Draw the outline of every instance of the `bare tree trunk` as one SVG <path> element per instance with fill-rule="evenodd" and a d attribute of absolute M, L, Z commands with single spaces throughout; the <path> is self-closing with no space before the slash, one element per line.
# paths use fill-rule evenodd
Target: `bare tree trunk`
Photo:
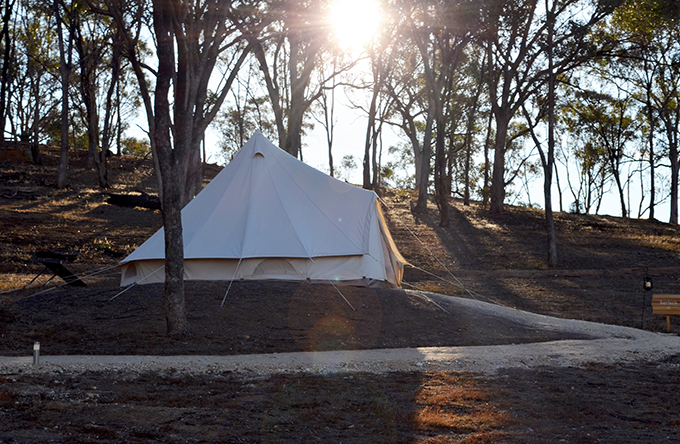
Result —
<path fill-rule="evenodd" d="M 502 111 L 498 112 L 502 114 L 496 117 L 497 128 L 492 178 L 490 197 L 490 210 L 492 214 L 501 214 L 504 209 L 505 185 L 505 160 L 506 140 L 508 124 L 509 120 Z"/>
<path fill-rule="evenodd" d="M 186 184 L 183 191 L 182 200 L 182 207 L 192 200 L 202 189 L 203 175 L 203 163 L 201 160 L 200 140 L 196 146 L 192 147 L 189 151 L 187 160 L 183 167 L 182 175 L 187 178 L 184 181 Z"/>
<path fill-rule="evenodd" d="M 120 83 L 118 82 L 116 90 L 116 116 L 117 120 L 116 131 L 116 152 L 117 156 L 121 156 L 122 152 L 122 148 L 121 139 L 123 130 L 122 125 L 121 107 L 120 88 Z"/>
<path fill-rule="evenodd" d="M 439 226 L 446 227 L 449 223 L 449 210 L 446 179 L 446 165 L 445 122 L 443 118 L 443 111 L 438 111 L 436 115 L 440 116 L 437 120 L 436 141 L 435 158 L 435 187 L 440 215 L 440 219 Z"/>
<path fill-rule="evenodd" d="M 669 157 L 671 165 L 671 179 L 670 202 L 670 212 L 669 223 L 674 224 L 678 224 L 678 188 L 679 182 L 680 162 L 678 158 L 678 147 L 677 140 L 671 139 L 669 145 Z"/>
<path fill-rule="evenodd" d="M 37 73 L 32 86 L 33 93 L 36 101 L 36 107 L 35 105 L 32 133 L 32 141 L 30 146 L 32 161 L 34 165 L 41 165 L 42 161 L 39 143 L 40 142 L 39 135 L 39 126 L 40 118 L 39 114 L 40 106 L 39 108 L 40 88 L 40 75 Z"/>
<path fill-rule="evenodd" d="M 466 207 L 470 205 L 470 173 L 472 150 L 472 128 L 470 128 L 470 121 L 468 125 L 468 130 L 466 135 L 465 148 L 464 178 L 464 192 L 463 203 Z"/>
<path fill-rule="evenodd" d="M 556 234 L 552 205 L 552 179 L 554 164 L 554 154 L 555 140 L 554 136 L 555 128 L 555 78 L 553 62 L 553 43 L 554 21 L 554 13 L 548 6 L 548 0 L 546 0 L 546 9 L 549 23 L 547 27 L 548 37 L 548 46 L 547 44 L 549 70 L 548 93 L 548 153 L 546 161 L 544 164 L 544 189 L 545 211 L 548 248 L 548 266 L 552 268 L 558 266 L 558 260 Z"/>
<path fill-rule="evenodd" d="M 650 194 L 649 215 L 649 219 L 651 220 L 655 219 L 655 193 L 656 195 L 655 181 L 654 132 L 655 125 L 654 118 L 654 112 L 652 102 L 652 96 L 651 85 L 649 82 L 646 86 L 646 101 L 647 115 L 649 127 L 649 136 L 648 140 L 649 144 L 650 181 Z M 647 61 L 645 59 L 645 72 L 647 69 L 646 65 Z"/>
<path fill-rule="evenodd" d="M 291 108 L 289 114 L 287 135 L 283 149 L 296 158 L 300 158 L 301 148 L 303 117 L 305 109 L 295 101 L 295 107 L 293 107 L 293 101 L 291 101 Z"/>
<path fill-rule="evenodd" d="M 485 208 L 488 205 L 490 196 L 490 175 L 489 173 L 491 168 L 490 161 L 489 152 L 489 148 L 491 141 L 491 132 L 493 120 L 493 113 L 489 112 L 489 120 L 487 126 L 487 133 L 485 138 L 484 149 L 484 167 L 483 190 L 482 192 L 483 196 L 483 204 Z"/>
<path fill-rule="evenodd" d="M 422 145 L 421 168 L 421 178 L 418 190 L 418 198 L 414 210 L 417 213 L 425 213 L 427 209 L 428 190 L 429 184 L 430 171 L 431 149 L 433 121 L 433 117 L 430 112 L 426 121 L 426 126 Z"/>
<path fill-rule="evenodd" d="M 114 94 L 118 89 L 120 73 L 120 62 L 121 52 L 120 35 L 116 33 L 113 43 L 111 58 L 111 79 L 106 98 L 104 114 L 104 125 L 102 133 L 100 159 L 98 166 L 100 186 L 104 188 L 109 186 L 107 160 L 110 149 L 113 136 L 114 124 L 114 116 L 116 108 L 114 105 Z"/>
<path fill-rule="evenodd" d="M 57 189 L 64 189 L 68 184 L 68 153 L 69 149 L 68 140 L 69 134 L 68 130 L 69 120 L 69 102 L 68 98 L 69 88 L 69 79 L 71 67 L 70 58 L 71 48 L 71 44 L 73 36 L 71 23 L 71 32 L 69 32 L 68 61 L 64 42 L 59 1 L 55 0 L 53 5 L 55 16 L 57 29 L 60 60 L 60 71 L 62 96 L 61 101 L 61 131 L 60 162 L 57 180 Z"/>
<path fill-rule="evenodd" d="M 375 163 L 371 161 L 371 146 L 374 145 L 374 153 L 375 151 L 375 141 L 374 137 L 375 133 L 375 120 L 377 100 L 379 88 L 374 86 L 368 115 L 368 120 L 366 133 L 363 168 L 363 183 L 362 185 L 364 189 L 373 189 L 375 183 L 372 183 L 371 178 L 371 166 Z"/>
<path fill-rule="evenodd" d="M 322 91 L 321 100 L 321 106 L 323 114 L 323 121 L 317 119 L 322 125 L 325 131 L 328 150 L 329 166 L 329 174 L 331 177 L 335 177 L 335 172 L 333 154 L 334 129 L 335 121 L 334 122 L 335 114 L 335 95 L 336 83 L 334 78 L 332 86 L 330 90 L 330 99 L 326 91 Z M 335 66 L 335 58 L 334 60 L 334 68 Z"/>
<path fill-rule="evenodd" d="M 7 110 L 8 94 L 8 90 L 10 83 L 10 70 L 12 55 L 12 39 L 10 35 L 10 28 L 11 16 L 16 0 L 8 0 L 3 3 L 5 3 L 2 18 L 2 28 L 0 31 L 0 41 L 3 41 L 2 70 L 0 73 L 0 140 L 5 140 L 5 127 Z"/>
<path fill-rule="evenodd" d="M 105 151 L 99 148 L 100 141 L 99 132 L 99 118 L 96 100 L 96 93 L 91 76 L 86 73 L 81 76 L 81 91 L 86 105 L 86 109 L 88 133 L 88 166 L 95 169 L 97 173 L 100 188 L 108 188 L 107 168 Z M 81 74 L 83 69 L 81 65 Z"/>
<path fill-rule="evenodd" d="M 162 0 L 154 0 L 154 9 L 153 13 L 154 27 L 158 41 L 157 54 L 159 63 L 158 68 L 154 110 L 155 126 L 152 136 L 156 146 L 161 176 L 168 178 L 179 178 L 177 153 L 172 152 L 170 104 L 169 100 L 171 81 L 175 72 L 174 63 L 175 59 L 172 5 Z M 181 193 L 179 180 L 163 180 L 162 202 L 165 243 L 165 306 L 167 333 L 172 336 L 189 334 L 189 326 L 186 310 L 184 287 L 183 244 L 181 210 Z"/>
<path fill-rule="evenodd" d="M 484 81 L 485 69 L 485 59 L 484 57 L 480 71 L 480 75 L 474 98 L 468 117 L 465 139 L 465 151 L 464 178 L 465 183 L 463 204 L 467 206 L 470 204 L 470 174 L 472 151 L 472 137 L 474 129 L 474 124 L 477 113 L 479 98 L 481 94 Z"/>

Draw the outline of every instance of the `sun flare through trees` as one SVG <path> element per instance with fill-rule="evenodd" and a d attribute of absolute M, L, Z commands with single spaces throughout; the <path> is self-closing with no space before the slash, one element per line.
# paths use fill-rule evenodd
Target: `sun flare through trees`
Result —
<path fill-rule="evenodd" d="M 362 52 L 376 35 L 382 25 L 383 19 L 382 9 L 376 0 L 336 0 L 329 10 L 329 15 L 328 19 L 331 25 L 331 29 L 332 35 L 336 43 L 341 49 L 355 53 Z"/>

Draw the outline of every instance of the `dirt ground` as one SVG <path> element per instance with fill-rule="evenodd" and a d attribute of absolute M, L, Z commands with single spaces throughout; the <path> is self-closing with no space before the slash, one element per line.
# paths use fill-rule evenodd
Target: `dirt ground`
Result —
<path fill-rule="evenodd" d="M 246 381 L 234 374 L 98 372 L 82 374 L 0 374 L 0 442 L 472 442 L 679 442 L 680 352 L 667 362 L 505 371 L 495 376 L 445 372 L 370 374 L 282 375 Z M 44 354 L 236 354 L 292 351 L 454 345 L 487 345 L 564 339 L 546 331 L 526 331 L 511 325 L 488 325 L 465 316 L 445 313 L 422 297 L 399 290 L 342 289 L 356 311 L 350 309 L 333 287 L 323 285 L 237 282 L 224 297 L 228 283 L 188 283 L 187 300 L 193 336 L 177 341 L 165 336 L 161 286 L 138 286 L 120 295 L 114 265 L 161 226 L 158 211 L 107 205 L 108 193 L 154 193 L 155 185 L 150 162 L 132 158 L 110 159 L 111 190 L 99 190 L 81 158 L 73 157 L 71 188 L 61 191 L 54 190 L 55 168 L 47 153 L 44 167 L 16 161 L 0 163 L 0 327 L 0 355 L 29 355 L 33 341 L 40 341 Z M 474 298 L 547 315 L 665 331 L 665 318 L 651 314 L 651 295 L 642 289 L 643 276 L 650 275 L 657 293 L 680 292 L 680 234 L 677 227 L 658 222 L 561 213 L 556 214 L 560 267 L 547 269 L 541 211 L 510 207 L 503 216 L 491 217 L 479 202 L 467 207 L 453 199 L 451 227 L 440 228 L 435 206 L 417 219 L 408 211 L 411 192 L 389 190 L 383 194 L 389 226 L 401 253 L 414 265 L 406 270 L 404 287 Z M 46 251 L 78 255 L 64 264 L 78 274 L 103 271 L 84 278 L 87 288 L 37 286 L 48 278 L 44 275 L 28 288 L 16 292 L 43 269 L 38 253 Z M 680 331 L 674 319 L 671 334 Z M 218 170 L 211 166 L 208 178 Z"/>
<path fill-rule="evenodd" d="M 40 376 L 4 375 L 0 395 L 0 442 L 129 443 L 262 443 L 339 442 L 346 443 L 583 443 L 612 442 L 639 443 L 676 442 L 680 439 L 678 416 L 679 359 L 670 362 L 628 366 L 589 366 L 585 368 L 544 368 L 503 372 L 495 377 L 480 377 L 474 374 L 443 372 L 370 374 L 347 373 L 292 375 L 278 375 L 262 380 L 245 381 L 230 374 L 196 375 L 174 372 L 137 374 L 113 372 Z"/>

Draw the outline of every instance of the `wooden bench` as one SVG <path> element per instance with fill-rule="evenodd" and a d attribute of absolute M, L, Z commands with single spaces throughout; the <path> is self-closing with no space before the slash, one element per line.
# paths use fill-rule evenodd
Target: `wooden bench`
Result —
<path fill-rule="evenodd" d="M 652 302 L 653 314 L 666 315 L 667 325 L 667 331 L 670 332 L 670 315 L 680 315 L 680 295 L 659 294 L 653 296 Z"/>

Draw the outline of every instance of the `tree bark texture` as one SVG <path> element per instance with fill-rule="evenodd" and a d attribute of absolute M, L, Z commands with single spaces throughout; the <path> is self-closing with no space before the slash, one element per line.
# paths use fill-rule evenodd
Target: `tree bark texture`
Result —
<path fill-rule="evenodd" d="M 422 146 L 420 159 L 421 163 L 420 169 L 421 173 L 419 185 L 417 183 L 418 197 L 414 210 L 417 213 L 424 214 L 427 210 L 428 191 L 431 168 L 430 164 L 432 153 L 432 138 L 433 118 L 432 114 L 428 114 Z"/>
<path fill-rule="evenodd" d="M 2 27 L 0 30 L 0 39 L 3 43 L 2 64 L 2 69 L 0 72 L 0 127 L 2 130 L 0 136 L 0 140 L 4 140 L 4 131 L 6 120 L 8 96 L 8 88 L 10 84 L 10 70 L 12 58 L 13 37 L 10 32 L 11 18 L 16 0 L 6 0 L 4 3 L 4 10 L 2 10 Z"/>
<path fill-rule="evenodd" d="M 180 176 L 177 168 L 180 153 L 174 151 L 171 136 L 171 106 L 169 100 L 171 81 L 175 73 L 175 63 L 172 3 L 161 0 L 154 0 L 154 28 L 158 42 L 157 53 L 159 63 L 158 67 L 154 108 L 155 126 L 152 135 L 159 160 L 160 173 L 163 178 L 162 209 L 165 238 L 165 306 L 167 333 L 172 336 L 185 335 L 190 331 L 186 313 L 183 273 L 183 238 L 182 234 Z"/>
<path fill-rule="evenodd" d="M 669 156 L 671 167 L 670 214 L 669 223 L 674 224 L 678 224 L 678 192 L 680 169 L 680 161 L 678 158 L 678 144 L 676 139 L 669 135 L 671 139 L 669 146 Z"/>
<path fill-rule="evenodd" d="M 494 150 L 494 158 L 490 191 L 490 212 L 497 215 L 502 213 L 504 209 L 505 187 L 505 155 L 507 131 L 509 120 L 500 113 L 496 115 L 496 140 Z"/>
<path fill-rule="evenodd" d="M 445 227 L 449 225 L 449 209 L 446 177 L 446 157 L 445 134 L 445 128 L 446 124 L 443 118 L 443 112 L 436 114 L 441 117 L 437 122 L 435 160 L 435 188 L 437 196 L 437 201 L 440 214 L 440 220 L 439 225 Z"/>
<path fill-rule="evenodd" d="M 548 36 L 548 45 L 547 43 L 549 77 L 548 82 L 548 150 L 547 159 L 543 161 L 544 175 L 544 193 L 548 254 L 548 266 L 554 269 L 558 264 L 558 259 L 556 233 L 552 204 L 552 180 L 554 164 L 555 138 L 555 103 L 556 99 L 553 51 L 554 15 L 553 11 L 548 6 L 548 0 L 545 1 L 548 20 L 547 30 Z"/>

